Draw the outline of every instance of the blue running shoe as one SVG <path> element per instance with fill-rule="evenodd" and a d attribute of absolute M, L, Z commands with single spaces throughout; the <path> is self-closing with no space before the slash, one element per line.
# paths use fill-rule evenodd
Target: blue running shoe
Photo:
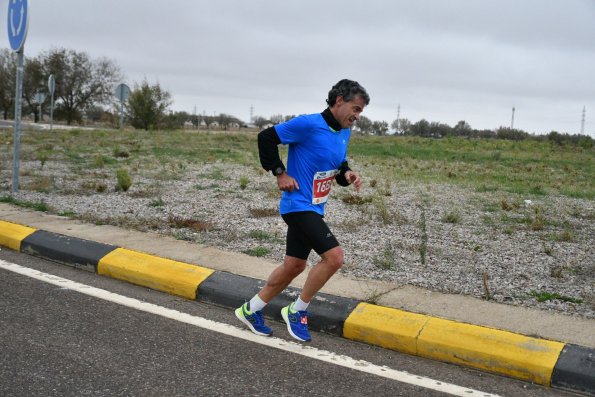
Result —
<path fill-rule="evenodd" d="M 249 327 L 252 332 L 258 335 L 264 336 L 268 336 L 272 335 L 272 329 L 265 324 L 261 311 L 250 312 L 247 308 L 248 303 L 242 304 L 242 306 L 235 310 L 235 314 L 238 319 L 242 322 Z"/>
<path fill-rule="evenodd" d="M 291 336 L 296 339 L 303 342 L 307 342 L 311 340 L 311 337 L 308 330 L 308 315 L 307 311 L 292 311 L 293 303 L 288 306 L 282 308 L 281 313 L 283 319 L 287 325 L 287 328 Z"/>

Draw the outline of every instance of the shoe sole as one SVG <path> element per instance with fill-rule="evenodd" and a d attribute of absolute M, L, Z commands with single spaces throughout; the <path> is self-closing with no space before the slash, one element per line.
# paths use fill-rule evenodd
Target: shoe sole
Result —
<path fill-rule="evenodd" d="M 289 319 L 288 318 L 288 307 L 284 307 L 281 311 L 281 314 L 284 321 L 286 323 L 289 334 L 295 339 L 301 342 L 308 342 L 312 339 L 303 339 L 298 336 L 292 331 Z"/>
<path fill-rule="evenodd" d="M 250 322 L 245 318 L 241 312 L 241 307 L 234 311 L 236 318 L 246 325 L 254 334 L 261 336 L 271 336 L 272 334 L 273 333 L 267 334 L 256 330 Z"/>

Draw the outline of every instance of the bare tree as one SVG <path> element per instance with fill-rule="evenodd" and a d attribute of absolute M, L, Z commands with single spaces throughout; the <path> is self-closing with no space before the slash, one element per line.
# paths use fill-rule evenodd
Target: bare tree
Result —
<path fill-rule="evenodd" d="M 91 60 L 86 53 L 61 48 L 52 50 L 42 55 L 44 62 L 45 77 L 54 74 L 56 81 L 57 114 L 62 115 L 68 125 L 77 120 L 81 120 L 83 110 L 92 105 L 107 103 L 113 94 L 113 89 L 117 82 L 121 80 L 120 70 L 113 62 L 105 58 L 101 58 L 95 61 Z"/>
<path fill-rule="evenodd" d="M 262 129 L 265 125 L 269 123 L 269 120 L 268 120 L 261 116 L 255 116 L 254 119 L 253 123 L 259 128 Z"/>
<path fill-rule="evenodd" d="M 372 126 L 373 124 L 371 120 L 365 116 L 360 116 L 359 120 L 356 122 L 356 126 L 362 135 L 366 135 L 372 132 Z"/>
<path fill-rule="evenodd" d="M 44 84 L 45 78 L 44 80 L 43 59 L 40 57 L 35 57 L 25 59 L 22 93 L 24 104 L 28 109 L 29 112 L 34 114 L 34 121 L 37 122 L 40 118 L 40 103 L 37 102 L 35 98 L 37 93 L 40 92 L 46 93 L 47 89 Z M 46 99 L 49 99 L 49 95 L 46 94 Z"/>
<path fill-rule="evenodd" d="M 389 124 L 385 121 L 374 121 L 372 124 L 371 130 L 374 135 L 382 136 L 386 134 L 389 128 L 388 125 Z"/>
<path fill-rule="evenodd" d="M 270 122 L 275 125 L 283 122 L 284 120 L 284 119 L 283 115 L 279 114 L 277 115 L 272 115 L 270 118 Z"/>
<path fill-rule="evenodd" d="M 394 120 L 390 127 L 395 130 L 395 134 L 400 135 L 402 135 L 407 134 L 411 126 L 411 122 L 407 119 L 405 118 L 401 118 L 397 120 Z"/>
<path fill-rule="evenodd" d="M 5 120 L 14 113 L 15 88 L 16 82 L 15 78 L 17 61 L 14 52 L 4 48 L 0 50 L 0 111 L 2 111 L 3 117 Z"/>

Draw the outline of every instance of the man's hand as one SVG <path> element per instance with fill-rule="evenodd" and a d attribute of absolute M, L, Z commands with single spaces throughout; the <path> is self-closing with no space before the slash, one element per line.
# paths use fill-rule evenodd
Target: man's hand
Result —
<path fill-rule="evenodd" d="M 283 172 L 283 173 L 277 176 L 277 182 L 278 186 L 281 191 L 287 191 L 292 192 L 294 189 L 299 190 L 299 186 L 296 180 L 285 172 Z"/>
<path fill-rule="evenodd" d="M 362 183 L 359 174 L 353 171 L 350 170 L 345 173 L 345 177 L 347 181 L 351 184 L 353 184 L 356 191 L 357 192 L 359 192 Z"/>

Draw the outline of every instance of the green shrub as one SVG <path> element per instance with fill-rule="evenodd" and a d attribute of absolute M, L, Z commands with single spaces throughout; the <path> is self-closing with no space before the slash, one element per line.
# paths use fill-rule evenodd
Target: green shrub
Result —
<path fill-rule="evenodd" d="M 568 229 L 564 229 L 561 233 L 557 234 L 554 235 L 554 239 L 555 241 L 564 242 L 572 242 L 575 240 L 575 236 L 573 232 Z"/>
<path fill-rule="evenodd" d="M 578 304 L 582 303 L 582 299 L 567 296 L 556 293 L 542 292 L 538 292 L 533 290 L 530 294 L 531 296 L 535 297 L 538 302 L 543 302 L 551 300 L 558 300 Z"/>
<path fill-rule="evenodd" d="M 97 154 L 94 156 L 93 165 L 95 168 L 103 168 L 105 164 L 105 160 L 104 157 L 99 154 Z"/>
<path fill-rule="evenodd" d="M 545 228 L 547 221 L 544 214 L 543 215 L 543 210 L 541 206 L 537 206 L 535 207 L 534 208 L 534 216 L 529 218 L 528 220 L 529 228 L 534 231 L 537 231 L 542 230 Z"/>
<path fill-rule="evenodd" d="M 151 207 L 161 207 L 165 205 L 165 203 L 161 197 L 158 198 L 150 202 L 149 205 Z"/>
<path fill-rule="evenodd" d="M 266 247 L 258 246 L 258 247 L 251 249 L 249 249 L 242 252 L 244 253 L 251 256 L 259 257 L 263 257 L 269 254 L 270 250 Z"/>
<path fill-rule="evenodd" d="M 456 211 L 450 211 L 446 213 L 445 213 L 442 218 L 442 222 L 455 224 L 460 222 L 461 220 L 461 215 Z"/>
<path fill-rule="evenodd" d="M 119 191 L 128 191 L 132 184 L 132 179 L 127 170 L 123 168 L 117 170 L 116 174 L 117 180 L 117 185 L 116 190 Z"/>
<path fill-rule="evenodd" d="M 390 242 L 387 242 L 383 250 L 380 255 L 374 256 L 372 260 L 375 266 L 381 269 L 386 270 L 393 270 L 396 265 L 396 250 Z"/>
<path fill-rule="evenodd" d="M 113 151 L 113 156 L 117 158 L 127 158 L 130 156 L 129 152 L 125 150 L 118 147 L 115 147 Z"/>
<path fill-rule="evenodd" d="M 273 237 L 271 234 L 264 231 L 258 230 L 251 230 L 248 235 L 252 238 L 258 240 L 265 241 L 269 241 L 273 239 Z"/>
<path fill-rule="evenodd" d="M 49 158 L 49 154 L 47 151 L 43 150 L 37 154 L 38 161 L 40 161 L 41 167 L 41 169 L 43 169 L 45 164 Z"/>

